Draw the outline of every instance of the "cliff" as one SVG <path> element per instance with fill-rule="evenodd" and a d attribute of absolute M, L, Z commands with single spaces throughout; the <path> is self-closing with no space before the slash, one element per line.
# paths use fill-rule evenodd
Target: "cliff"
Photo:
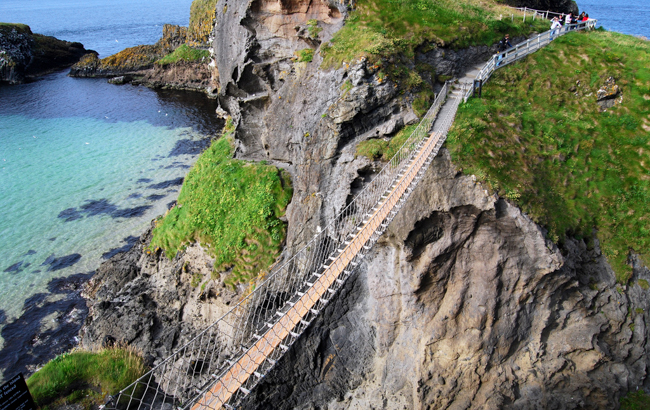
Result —
<path fill-rule="evenodd" d="M 68 67 L 78 61 L 85 54 L 89 52 L 81 44 L 59 40 L 53 37 L 32 33 L 30 27 L 22 24 L 14 24 L 0 23 L 0 83 L 19 84 L 44 74 Z"/>
<path fill-rule="evenodd" d="M 615 408 L 624 392 L 647 386 L 648 290 L 641 287 L 650 272 L 635 258 L 632 283 L 620 286 L 598 243 L 568 237 L 560 247 L 546 237 L 547 232 L 507 199 L 491 194 L 472 176 L 457 170 L 444 149 L 371 254 L 334 300 L 242 404 L 241 408 L 359 409 L 364 408 Z M 358 143 L 373 139 L 390 140 L 403 125 L 416 123 L 415 100 L 440 89 L 440 79 L 459 76 L 497 51 L 485 33 L 451 25 L 434 32 L 419 32 L 418 42 L 400 42 L 368 24 L 354 32 L 358 41 L 347 43 L 340 33 L 346 20 L 352 25 L 372 12 L 363 1 L 357 4 L 364 13 L 351 11 L 346 4 L 322 1 L 253 0 L 234 3 L 219 0 L 216 5 L 211 77 L 221 108 L 235 119 L 238 158 L 269 161 L 291 172 L 295 194 L 286 212 L 289 228 L 284 255 L 289 255 L 313 237 L 378 171 L 383 163 L 356 154 Z M 160 251 L 148 251 L 149 233 L 129 252 L 118 255 L 102 266 L 89 289 L 91 310 L 83 336 L 84 346 L 120 338 L 143 349 L 150 364 L 159 363 L 164 356 L 223 313 L 242 296 L 224 285 L 224 271 L 200 288 L 191 286 L 193 273 L 211 276 L 215 262 L 199 243 L 191 244 L 171 261 Z M 348 55 L 341 44 L 357 43 L 363 57 L 337 60 L 334 56 Z M 522 28 L 520 35 L 528 35 L 533 28 Z"/>

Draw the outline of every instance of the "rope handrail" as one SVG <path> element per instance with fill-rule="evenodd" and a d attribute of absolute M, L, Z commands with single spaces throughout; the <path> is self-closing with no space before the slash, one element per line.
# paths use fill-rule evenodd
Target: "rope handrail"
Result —
<path fill-rule="evenodd" d="M 502 52 L 495 54 L 486 62 L 477 75 L 464 97 L 465 102 L 474 94 L 477 83 L 482 84 L 486 82 L 497 69 L 516 61 L 532 53 L 549 44 L 554 39 L 572 31 L 576 31 L 590 29 L 594 28 L 597 20 L 590 19 L 586 21 L 567 25 L 551 30 L 545 32 L 524 41 Z"/>
<path fill-rule="evenodd" d="M 369 217 L 375 214 L 377 206 L 392 192 L 407 173 L 412 172 L 411 164 L 415 161 L 422 165 L 423 161 L 419 156 L 435 119 L 449 91 L 450 82 L 446 82 L 427 112 L 411 135 L 382 169 L 351 202 L 338 212 L 334 219 L 292 257 L 280 264 L 249 294 L 242 298 L 233 308 L 140 378 L 119 393 L 113 403 L 115 408 L 134 408 L 141 409 L 160 408 L 167 404 L 182 409 L 192 408 L 207 392 L 214 391 L 219 384 L 228 390 L 221 380 L 241 368 L 244 358 L 248 357 L 247 368 L 254 365 L 255 369 L 248 373 L 236 373 L 242 380 L 237 380 L 235 389 L 226 395 L 212 395 L 218 402 L 217 407 L 236 402 L 249 392 L 307 327 L 344 283 L 395 215 L 398 208 L 392 210 L 389 215 L 355 252 L 348 265 L 328 288 L 323 288 L 318 300 L 310 300 L 311 308 L 290 329 L 273 339 L 277 344 L 266 350 L 259 347 L 260 340 L 284 320 L 291 308 L 313 288 L 329 267 L 328 263 L 341 253 L 366 225 Z M 444 139 L 432 148 L 436 153 Z M 250 360 L 252 348 L 257 356 Z M 264 357 L 258 356 L 263 350 Z"/>

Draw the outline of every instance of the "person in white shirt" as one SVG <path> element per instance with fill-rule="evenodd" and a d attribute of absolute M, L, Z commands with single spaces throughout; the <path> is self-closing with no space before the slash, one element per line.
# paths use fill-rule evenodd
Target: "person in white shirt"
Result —
<path fill-rule="evenodd" d="M 560 22 L 558 17 L 554 17 L 551 24 L 550 40 L 553 40 L 553 36 L 556 34 L 557 30 L 558 29 L 562 27 L 562 25 Z"/>

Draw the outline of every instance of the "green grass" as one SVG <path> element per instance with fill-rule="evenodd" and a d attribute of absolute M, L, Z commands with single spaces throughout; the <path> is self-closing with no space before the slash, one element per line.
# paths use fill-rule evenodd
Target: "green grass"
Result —
<path fill-rule="evenodd" d="M 207 44 L 210 35 L 214 27 L 214 23 L 216 16 L 216 8 L 217 0 L 193 0 L 190 10 L 190 20 L 188 30 L 188 44 L 192 46 L 201 46 Z"/>
<path fill-rule="evenodd" d="M 621 398 L 620 403 L 621 405 L 620 410 L 650 410 L 650 395 L 646 394 L 643 390 L 638 390 L 635 392 L 629 392 L 625 397 Z"/>
<path fill-rule="evenodd" d="M 17 23 L 4 23 L 0 22 L 0 32 L 9 32 L 15 29 L 17 33 L 22 34 L 32 34 L 30 27 L 28 25 Z"/>
<path fill-rule="evenodd" d="M 320 32 L 322 32 L 322 28 L 318 26 L 318 20 L 314 19 L 310 19 L 307 23 L 308 30 L 309 34 L 309 37 L 313 39 L 318 39 L 319 37 Z"/>
<path fill-rule="evenodd" d="M 176 63 L 180 61 L 185 61 L 189 62 L 196 61 L 208 60 L 210 56 L 209 51 L 200 49 L 193 48 L 185 44 L 183 44 L 177 48 L 171 53 L 162 58 L 155 63 L 162 66 L 166 65 Z"/>
<path fill-rule="evenodd" d="M 311 62 L 313 59 L 314 54 L 314 50 L 310 48 L 306 48 L 306 49 L 299 50 L 295 52 L 297 59 L 298 62 Z"/>
<path fill-rule="evenodd" d="M 492 189 L 514 201 L 537 222 L 549 229 L 549 237 L 560 242 L 568 235 L 589 240 L 595 230 L 603 252 L 612 266 L 620 283 L 628 283 L 632 270 L 625 262 L 631 248 L 645 259 L 650 243 L 648 216 L 650 212 L 650 134 L 650 43 L 633 37 L 611 32 L 596 31 L 588 33 L 574 33 L 561 37 L 545 48 L 517 63 L 499 70 L 484 87 L 482 99 L 474 98 L 461 106 L 447 141 L 454 162 L 469 174 L 474 174 Z M 596 92 L 609 76 L 613 76 L 622 90 L 623 103 L 601 113 L 596 102 Z"/>
<path fill-rule="evenodd" d="M 549 23 L 541 18 L 534 22 L 529 18 L 525 23 L 517 11 L 513 23 L 510 18 L 512 10 L 492 2 L 470 0 L 358 0 L 356 11 L 352 11 L 343 28 L 336 33 L 330 44 L 321 45 L 321 52 L 323 56 L 323 68 L 335 67 L 344 62 L 349 62 L 362 56 L 369 57 L 372 63 L 380 58 L 400 53 L 413 58 L 415 48 L 423 44 L 427 47 L 434 43 L 440 46 L 458 49 L 474 45 L 493 45 L 508 32 L 512 37 L 548 30 Z"/>
<path fill-rule="evenodd" d="M 224 282 L 232 286 L 252 281 L 262 272 L 269 269 L 279 255 L 286 232 L 286 225 L 278 219 L 283 215 L 292 195 L 292 189 L 288 175 L 274 166 L 250 163 L 233 159 L 233 124 L 228 121 L 223 137 L 215 141 L 200 157 L 187 176 L 180 193 L 177 205 L 155 227 L 151 244 L 152 249 L 158 246 L 164 249 L 168 257 L 172 258 L 190 242 L 198 241 L 209 246 L 209 252 L 216 258 L 215 269 L 218 273 L 230 269 Z"/>
<path fill-rule="evenodd" d="M 638 285 L 644 290 L 646 290 L 650 289 L 650 285 L 647 280 L 643 279 L 639 279 L 638 281 Z"/>
<path fill-rule="evenodd" d="M 113 395 L 130 384 L 145 372 L 145 368 L 142 358 L 131 349 L 115 348 L 109 348 L 97 352 L 75 351 L 56 357 L 35 373 L 27 380 L 27 384 L 36 403 L 40 408 L 49 404 L 65 401 L 69 403 L 82 403 L 84 408 L 89 408 L 93 405 L 101 404 L 106 394 Z"/>
<path fill-rule="evenodd" d="M 385 162 L 389 161 L 398 151 L 410 136 L 417 126 L 416 124 L 405 127 L 389 140 L 377 139 L 369 139 L 358 144 L 355 156 L 365 156 L 373 160 L 381 160 Z"/>

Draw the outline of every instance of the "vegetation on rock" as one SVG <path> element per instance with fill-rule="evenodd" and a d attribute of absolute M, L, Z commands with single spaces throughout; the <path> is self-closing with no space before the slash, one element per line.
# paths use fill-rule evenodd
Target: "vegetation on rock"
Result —
<path fill-rule="evenodd" d="M 190 11 L 190 20 L 188 30 L 188 44 L 191 46 L 201 46 L 207 44 L 210 35 L 214 27 L 214 23 L 216 16 L 216 8 L 217 0 L 193 0 Z"/>
<path fill-rule="evenodd" d="M 300 62 L 311 62 L 313 59 L 314 54 L 314 50 L 310 48 L 306 48 L 306 49 L 299 50 L 294 53 L 297 55 L 297 61 Z"/>
<path fill-rule="evenodd" d="M 152 66 L 155 61 L 162 56 L 160 48 L 154 45 L 141 45 L 125 49 L 115 54 L 100 60 L 100 69 L 119 69 L 126 70 L 139 69 Z"/>
<path fill-rule="evenodd" d="M 80 404 L 82 408 L 87 409 L 95 408 L 103 403 L 106 395 L 113 395 L 130 384 L 146 371 L 142 358 L 130 348 L 107 348 L 96 352 L 77 350 L 58 356 L 32 375 L 27 381 L 28 387 L 37 405 L 42 408 L 47 408 L 49 404 L 53 407 L 65 404 Z"/>
<path fill-rule="evenodd" d="M 0 21 L 0 33 L 10 32 L 14 30 L 19 34 L 32 34 L 32 32 L 29 26 L 24 24 L 14 23 L 1 23 Z"/>
<path fill-rule="evenodd" d="M 474 45 L 493 45 L 507 32 L 513 37 L 548 30 L 548 22 L 543 19 L 529 19 L 524 22 L 518 12 L 513 12 L 518 16 L 514 20 L 510 19 L 512 9 L 493 3 L 479 2 L 471 0 L 444 0 L 440 1 L 428 0 L 405 0 L 397 2 L 393 0 L 358 0 L 357 9 L 351 13 L 344 27 L 335 34 L 330 44 L 321 45 L 324 67 L 336 66 L 345 61 L 349 62 L 362 56 L 370 57 L 371 61 L 381 57 L 402 53 L 412 57 L 417 46 L 433 43 L 438 46 L 459 49 Z"/>
<path fill-rule="evenodd" d="M 286 224 L 279 219 L 284 213 L 292 195 L 292 190 L 288 174 L 274 166 L 250 163 L 232 158 L 234 127 L 230 119 L 221 138 L 215 141 L 200 157 L 188 174 L 180 193 L 177 206 L 170 210 L 167 215 L 156 224 L 151 243 L 152 249 L 158 246 L 164 249 L 168 257 L 172 258 L 187 244 L 194 241 L 200 241 L 216 259 L 214 271 L 228 271 L 225 282 L 233 287 L 238 283 L 252 281 L 259 273 L 268 269 L 279 255 L 286 232 Z"/>
<path fill-rule="evenodd" d="M 621 404 L 620 410 L 645 410 L 650 409 L 650 395 L 646 394 L 643 390 L 636 390 L 638 391 L 628 393 L 625 397 L 621 398 L 620 402 Z"/>
<path fill-rule="evenodd" d="M 649 176 L 650 154 L 650 118 L 646 115 L 650 110 L 650 43 L 634 37 L 611 32 L 597 31 L 588 33 L 572 33 L 562 37 L 522 61 L 497 71 L 483 89 L 483 99 L 473 98 L 461 107 L 447 141 L 454 162 L 466 172 L 474 174 L 493 190 L 515 202 L 537 222 L 546 227 L 552 240 L 562 242 L 565 235 L 586 238 L 589 244 L 595 232 L 603 252 L 615 271 L 619 282 L 628 283 L 632 270 L 626 263 L 630 249 L 645 259 L 650 243 L 650 180 Z M 610 95 L 609 104 L 597 104 L 597 99 L 606 93 L 604 85 L 614 81 L 620 92 Z"/>
<path fill-rule="evenodd" d="M 358 144 L 356 150 L 356 156 L 365 156 L 373 160 L 381 160 L 387 162 L 394 156 L 410 136 L 417 126 L 417 124 L 405 127 L 389 140 L 379 139 L 369 139 Z"/>
<path fill-rule="evenodd" d="M 183 44 L 171 53 L 162 58 L 155 63 L 162 66 L 166 65 L 176 63 L 180 61 L 192 62 L 193 61 L 202 61 L 207 60 L 210 56 L 209 51 L 190 47 L 185 44 Z"/>

